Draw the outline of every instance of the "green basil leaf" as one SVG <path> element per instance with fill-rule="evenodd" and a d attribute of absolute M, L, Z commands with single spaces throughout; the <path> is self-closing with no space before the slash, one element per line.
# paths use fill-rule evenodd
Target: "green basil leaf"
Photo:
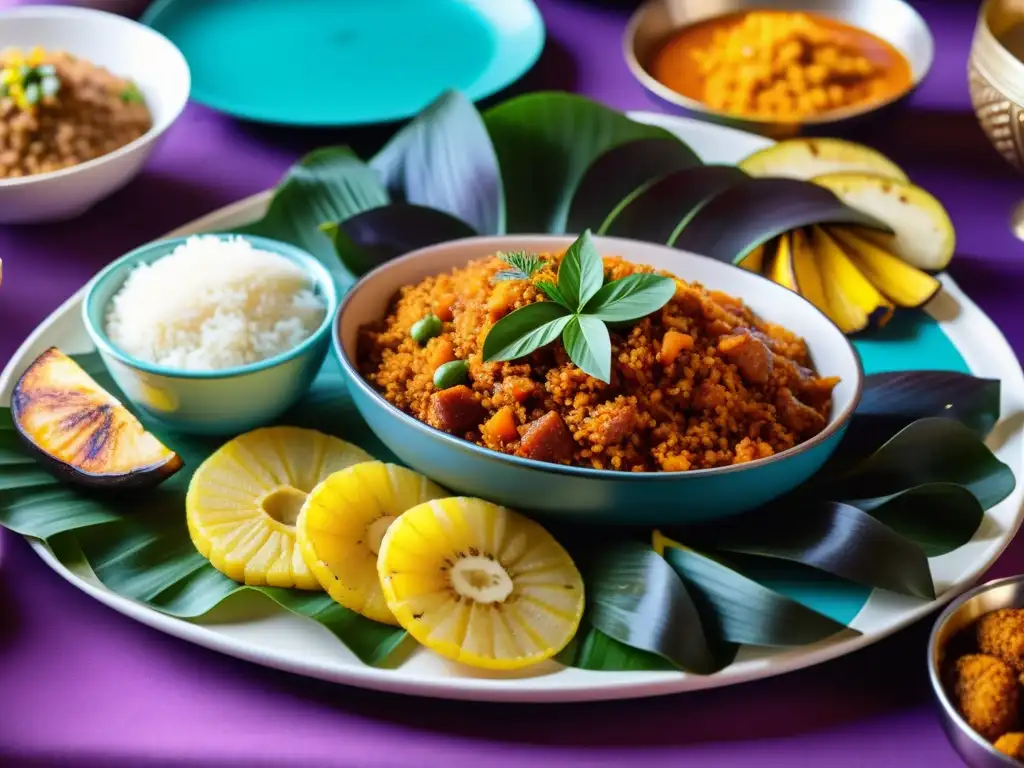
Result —
<path fill-rule="evenodd" d="M 546 345 L 557 339 L 572 317 L 565 308 L 553 302 L 537 302 L 520 308 L 500 319 L 489 331 L 483 345 L 483 358 L 485 362 L 504 360 L 514 360 Z"/>
<path fill-rule="evenodd" d="M 628 542 L 612 546 L 603 551 L 586 579 L 589 623 L 608 636 L 631 647 L 659 655 L 681 668 L 701 674 L 709 674 L 717 669 L 714 655 L 705 637 L 700 616 L 683 583 L 668 564 L 647 544 Z"/>
<path fill-rule="evenodd" d="M 675 295 L 676 285 L 672 278 L 646 273 L 637 273 L 605 284 L 588 303 L 584 310 L 585 314 L 595 316 L 606 322 L 621 322 L 632 321 L 648 315 L 662 308 Z"/>
<path fill-rule="evenodd" d="M 875 517 L 853 506 L 837 502 L 810 501 L 790 501 L 732 519 L 729 524 L 698 532 L 703 549 L 787 560 L 803 564 L 856 583 L 931 600 L 935 595 L 926 554 L 915 542 L 905 538 Z"/>
<path fill-rule="evenodd" d="M 705 555 L 688 548 L 667 545 L 663 556 L 682 579 L 702 615 L 717 616 L 721 635 L 726 641 L 744 644 L 775 647 L 803 645 L 820 641 L 845 630 L 856 631 L 790 598 L 775 592 L 734 570 L 722 559 Z"/>
<path fill-rule="evenodd" d="M 873 499 L 856 500 L 852 503 L 922 548 L 928 557 L 936 557 L 952 551 L 971 541 L 984 520 L 984 510 L 981 503 L 969 489 L 953 483 L 936 482 L 907 489 L 898 493 Z"/>
<path fill-rule="evenodd" d="M 370 162 L 394 199 L 439 210 L 465 222 L 481 234 L 502 234 L 505 230 L 505 203 L 501 172 L 495 150 L 479 112 L 465 96 L 455 91 L 448 91 L 402 128 Z"/>
<path fill-rule="evenodd" d="M 576 315 L 568 322 L 562 334 L 563 342 L 568 355 L 574 364 L 587 374 L 606 383 L 610 383 L 611 369 L 611 347 L 609 334 L 604 322 L 595 317 L 583 315 Z"/>
<path fill-rule="evenodd" d="M 570 303 L 554 283 L 547 281 L 538 281 L 537 286 L 548 298 L 564 307 L 570 312 L 574 311 Z"/>
<path fill-rule="evenodd" d="M 602 286 L 604 275 L 603 261 L 594 243 L 590 231 L 586 230 L 567 249 L 560 264 L 557 276 L 558 291 L 569 301 L 571 311 L 579 312 Z"/>

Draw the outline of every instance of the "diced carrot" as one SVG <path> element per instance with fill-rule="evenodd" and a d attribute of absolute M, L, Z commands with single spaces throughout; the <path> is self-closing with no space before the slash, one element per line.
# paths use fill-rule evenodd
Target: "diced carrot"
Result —
<path fill-rule="evenodd" d="M 511 408 L 505 406 L 498 410 L 482 427 L 482 432 L 493 441 L 504 443 L 513 442 L 519 438 L 515 417 Z"/>
<path fill-rule="evenodd" d="M 453 308 L 456 298 L 453 294 L 445 294 L 435 301 L 433 309 L 435 314 L 444 322 L 450 322 L 453 318 Z"/>
<path fill-rule="evenodd" d="M 432 368 L 436 368 L 448 362 L 455 360 L 456 358 L 452 342 L 447 337 L 443 337 L 436 340 L 430 353 L 430 361 Z"/>
<path fill-rule="evenodd" d="M 491 320 L 495 322 L 505 316 L 513 308 L 515 301 L 515 289 L 510 282 L 503 282 L 498 284 L 487 302 L 487 307 Z"/>
<path fill-rule="evenodd" d="M 664 335 L 659 356 L 659 360 L 662 365 L 668 365 L 675 361 L 682 352 L 691 350 L 694 345 L 694 339 L 688 334 L 682 333 L 678 331 L 669 329 Z"/>
<path fill-rule="evenodd" d="M 527 399 L 534 391 L 536 387 L 533 381 L 527 377 L 509 377 L 504 380 L 502 384 L 503 391 L 508 392 L 517 402 L 521 403 Z"/>

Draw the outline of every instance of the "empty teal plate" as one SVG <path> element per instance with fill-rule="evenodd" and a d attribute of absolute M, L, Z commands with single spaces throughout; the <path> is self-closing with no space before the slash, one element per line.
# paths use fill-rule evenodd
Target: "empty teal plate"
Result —
<path fill-rule="evenodd" d="M 270 123 L 313 126 L 336 126 L 381 123 L 412 117 L 447 89 L 457 89 L 476 101 L 512 84 L 535 63 L 544 45 L 544 24 L 532 0 L 157 0 L 141 20 L 170 39 L 183 53 L 192 71 L 192 98 L 197 102 L 244 119 Z"/>

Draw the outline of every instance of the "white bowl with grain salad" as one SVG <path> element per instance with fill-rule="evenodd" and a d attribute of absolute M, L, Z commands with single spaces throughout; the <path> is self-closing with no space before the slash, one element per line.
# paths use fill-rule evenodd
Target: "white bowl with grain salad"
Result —
<path fill-rule="evenodd" d="M 35 104 L 30 123 L 11 95 L 0 99 L 0 224 L 37 223 L 74 218 L 128 183 L 138 174 L 162 135 L 178 119 L 188 100 L 191 83 L 189 68 L 180 51 L 161 34 L 122 16 L 84 8 L 53 6 L 28 6 L 0 13 L 0 52 L 18 50 L 27 58 L 38 48 L 44 52 L 43 64 L 55 62 L 63 75 L 55 99 Z M 139 113 L 143 105 L 149 114 L 148 128 Z"/>

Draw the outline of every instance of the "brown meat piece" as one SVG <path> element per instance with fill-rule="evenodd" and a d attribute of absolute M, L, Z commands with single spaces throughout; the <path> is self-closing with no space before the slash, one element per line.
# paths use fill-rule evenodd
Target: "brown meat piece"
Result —
<path fill-rule="evenodd" d="M 808 436 L 816 434 L 824 428 L 826 422 L 824 417 L 817 411 L 798 400 L 788 388 L 781 388 L 776 396 L 775 403 L 779 419 L 783 424 L 801 436 Z"/>
<path fill-rule="evenodd" d="M 693 407 L 699 410 L 711 410 L 725 405 L 728 400 L 728 392 L 723 385 L 704 379 L 693 393 L 692 402 Z"/>
<path fill-rule="evenodd" d="M 970 726 L 980 735 L 990 741 L 1016 728 L 1019 721 L 1019 691 L 1017 677 L 1009 666 L 997 658 L 982 654 L 970 654 L 957 659 L 952 670 L 952 697 L 959 711 Z"/>
<path fill-rule="evenodd" d="M 551 411 L 530 424 L 523 435 L 516 453 L 521 457 L 555 463 L 561 463 L 572 459 L 575 446 L 575 442 L 569 430 L 558 413 Z"/>
<path fill-rule="evenodd" d="M 981 652 L 997 657 L 1020 673 L 1024 672 L 1024 609 L 1007 608 L 993 611 L 979 618 L 975 628 L 978 647 Z"/>
<path fill-rule="evenodd" d="M 764 342 L 745 331 L 745 332 L 725 337 L 719 340 L 718 349 L 728 360 L 736 365 L 742 377 L 748 382 L 754 384 L 766 384 L 770 379 L 773 366 L 773 360 L 771 350 Z"/>
<path fill-rule="evenodd" d="M 431 426 L 443 431 L 460 435 L 478 427 L 486 417 L 486 411 L 469 388 L 463 384 L 435 392 L 430 396 L 427 423 Z"/>
<path fill-rule="evenodd" d="M 637 429 L 639 424 L 639 419 L 635 405 L 631 404 L 616 405 L 613 412 L 608 415 L 599 432 L 601 444 L 607 446 L 618 444 L 626 437 Z"/>

